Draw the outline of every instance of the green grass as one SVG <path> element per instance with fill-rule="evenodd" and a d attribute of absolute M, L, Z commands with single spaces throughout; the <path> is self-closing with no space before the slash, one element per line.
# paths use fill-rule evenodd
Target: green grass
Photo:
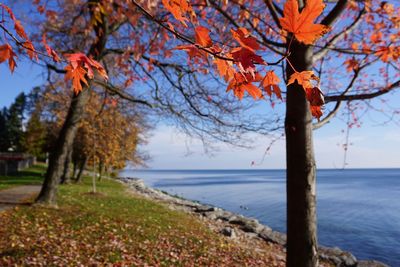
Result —
<path fill-rule="evenodd" d="M 65 265 L 78 266 L 101 265 L 106 263 L 117 264 L 124 266 L 142 266 L 146 265 L 157 266 L 268 266 L 272 260 L 269 253 L 275 248 L 268 246 L 264 254 L 232 243 L 211 231 L 206 225 L 192 215 L 172 210 L 157 202 L 129 194 L 125 186 L 113 180 L 105 179 L 97 184 L 97 194 L 91 193 L 90 178 L 86 177 L 83 183 L 59 186 L 58 209 L 40 206 L 22 206 L 15 210 L 0 213 L 0 265 L 29 265 L 35 263 L 52 266 Z M 28 181 L 37 181 L 31 171 L 29 177 L 20 177 Z M 38 168 L 36 173 L 41 173 Z"/>
<path fill-rule="evenodd" d="M 46 170 L 46 166 L 42 164 L 38 164 L 30 168 L 28 168 L 18 173 L 7 176 L 0 176 L 0 190 L 9 188 L 20 185 L 38 185 L 42 184 L 43 180 L 43 176 Z"/>

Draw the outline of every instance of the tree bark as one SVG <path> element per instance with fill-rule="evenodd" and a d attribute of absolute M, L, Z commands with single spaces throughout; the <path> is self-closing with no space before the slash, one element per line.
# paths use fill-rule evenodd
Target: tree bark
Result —
<path fill-rule="evenodd" d="M 285 122 L 287 165 L 287 259 L 286 267 L 316 267 L 318 264 L 317 241 L 316 212 L 316 169 L 314 155 L 312 135 L 312 117 L 309 108 L 309 104 L 306 98 L 304 90 L 301 86 L 296 83 L 288 86 L 287 91 L 286 117 Z M 306 46 L 293 41 L 289 60 L 297 71 L 311 70 L 312 66 L 312 48 Z M 288 65 L 286 69 L 287 78 L 295 71 Z"/>
<path fill-rule="evenodd" d="M 70 164 L 72 157 L 72 146 L 71 146 L 68 151 L 64 164 L 64 167 L 61 178 L 61 184 L 66 184 L 70 183 L 71 179 Z"/>
<path fill-rule="evenodd" d="M 71 148 L 78 128 L 78 124 L 83 114 L 84 108 L 89 98 L 90 92 L 87 86 L 78 94 L 73 96 L 72 101 L 67 116 L 57 140 L 53 151 L 49 159 L 49 163 L 44 182 L 40 193 L 35 202 L 52 205 L 56 204 L 57 185 L 59 184 L 63 169 L 69 149 Z"/>

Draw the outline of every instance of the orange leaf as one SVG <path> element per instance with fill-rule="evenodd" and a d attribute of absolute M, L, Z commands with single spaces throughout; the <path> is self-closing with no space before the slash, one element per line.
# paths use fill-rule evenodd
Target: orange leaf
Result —
<path fill-rule="evenodd" d="M 248 83 L 241 86 L 244 87 L 244 88 L 248 93 L 250 95 L 255 99 L 258 99 L 262 97 L 262 91 L 256 86 L 251 83 Z"/>
<path fill-rule="evenodd" d="M 0 63 L 1 63 L 9 59 L 10 57 L 10 52 L 12 49 L 10 45 L 9 44 L 5 44 L 5 45 L 0 46 Z"/>
<path fill-rule="evenodd" d="M 186 27 L 187 27 L 186 21 L 188 21 L 188 20 L 184 15 L 189 12 L 194 13 L 191 6 L 190 5 L 187 1 L 188 0 L 162 0 L 162 2 L 165 8 L 179 21 Z"/>
<path fill-rule="evenodd" d="M 226 80 L 224 81 L 228 81 L 232 79 L 234 75 L 234 70 L 232 66 L 228 63 L 228 61 L 217 58 L 214 61 L 217 67 L 217 69 L 221 77 L 222 77 Z"/>
<path fill-rule="evenodd" d="M 174 48 L 174 49 L 178 50 L 182 50 L 187 52 L 189 56 L 190 59 L 197 58 L 205 59 L 207 58 L 207 54 L 206 54 L 195 46 L 193 45 L 180 45 Z"/>
<path fill-rule="evenodd" d="M 5 45 L 0 46 L 0 63 L 4 62 L 4 61 L 8 60 L 9 64 L 9 67 L 12 73 L 14 71 L 16 64 L 15 59 L 16 55 L 13 51 L 11 46 L 9 44 L 5 44 Z"/>
<path fill-rule="evenodd" d="M 343 63 L 347 65 L 347 68 L 346 68 L 348 72 L 352 72 L 354 70 L 358 70 L 359 68 L 359 63 L 354 57 L 352 58 L 347 60 Z"/>
<path fill-rule="evenodd" d="M 241 73 L 235 73 L 233 78 L 229 84 L 226 91 L 234 90 L 233 91 L 235 96 L 239 98 L 240 100 L 243 98 L 244 94 L 245 91 L 255 99 L 263 98 L 262 97 L 262 91 L 256 86 L 252 84 L 252 82 L 256 82 L 261 80 L 261 77 L 258 75 L 253 76 L 249 74 L 244 75 Z"/>
<path fill-rule="evenodd" d="M 376 44 L 381 42 L 382 40 L 382 36 L 383 36 L 382 32 L 378 31 L 379 32 L 374 32 L 376 33 L 371 34 L 370 39 L 372 42 Z"/>
<path fill-rule="evenodd" d="M 54 62 L 59 62 L 60 60 L 60 58 L 56 52 L 56 51 L 53 50 L 48 44 L 46 40 L 46 37 L 44 33 L 42 36 L 42 42 L 46 50 L 47 54 L 51 57 L 52 57 Z"/>
<path fill-rule="evenodd" d="M 383 62 L 389 62 L 390 60 L 397 61 L 400 56 L 400 47 L 396 46 L 391 46 L 387 47 L 383 46 L 380 46 L 378 51 L 375 52 L 375 55 L 380 58 Z"/>
<path fill-rule="evenodd" d="M 317 87 L 313 87 L 311 88 L 306 88 L 306 97 L 308 101 L 309 101 L 311 106 L 321 106 L 325 104 L 324 97 L 322 91 Z"/>
<path fill-rule="evenodd" d="M 34 59 L 34 57 L 37 61 L 38 60 L 38 56 L 36 51 L 32 43 L 33 42 L 28 41 L 24 42 L 23 46 L 25 47 L 27 53 L 30 58 L 30 59 Z"/>
<path fill-rule="evenodd" d="M 1 3 L 0 2 L 0 7 L 4 9 L 9 15 L 12 20 L 15 21 L 16 19 L 16 18 L 11 9 L 7 6 Z"/>
<path fill-rule="evenodd" d="M 359 44 L 357 43 L 352 43 L 351 47 L 353 51 L 357 51 L 359 46 Z"/>
<path fill-rule="evenodd" d="M 24 28 L 22 26 L 20 21 L 18 20 L 14 20 L 14 27 L 16 31 L 17 34 L 22 38 L 26 40 L 28 39 L 27 34 L 25 32 Z"/>
<path fill-rule="evenodd" d="M 307 88 L 305 89 L 306 95 L 306 97 L 310 104 L 310 110 L 313 116 L 317 118 L 319 120 L 323 113 L 322 112 L 321 108 L 325 103 L 323 94 L 321 90 L 317 87 L 313 87 L 311 88 Z"/>
<path fill-rule="evenodd" d="M 281 92 L 279 86 L 280 80 L 278 76 L 273 72 L 275 71 L 268 71 L 265 76 L 262 82 L 262 85 L 264 89 L 271 98 L 272 92 L 280 99 L 282 99 Z"/>
<path fill-rule="evenodd" d="M 312 44 L 317 39 L 328 31 L 329 31 L 329 27 L 319 24 L 314 24 L 315 19 L 321 14 L 325 6 L 322 0 L 307 0 L 305 8 L 299 13 L 298 0 L 289 0 L 285 3 L 283 12 L 285 17 L 280 18 L 280 23 L 283 29 L 289 32 L 293 33 L 297 40 L 306 44 Z"/>
<path fill-rule="evenodd" d="M 77 94 L 82 91 L 82 82 L 87 85 L 88 85 L 88 83 L 85 77 L 85 76 L 87 72 L 82 66 L 77 66 L 75 69 L 72 65 L 68 65 L 65 69 L 67 72 L 65 76 L 65 80 L 72 80 L 73 89 L 76 94 Z"/>
<path fill-rule="evenodd" d="M 244 72 L 250 71 L 254 71 L 255 69 L 255 64 L 265 64 L 265 63 L 261 56 L 256 55 L 254 52 L 246 48 L 237 48 L 232 50 L 231 54 L 233 58 L 238 64 L 239 68 Z"/>
<path fill-rule="evenodd" d="M 257 39 L 251 36 L 247 29 L 241 27 L 236 30 L 231 29 L 231 32 L 234 38 L 241 46 L 250 50 L 254 52 L 256 50 L 260 49 L 260 47 L 257 41 Z"/>
<path fill-rule="evenodd" d="M 287 85 L 289 85 L 293 83 L 297 80 L 297 83 L 303 87 L 304 89 L 308 88 L 312 88 L 313 86 L 311 82 L 311 80 L 319 81 L 319 79 L 318 77 L 314 75 L 313 71 L 303 71 L 301 72 L 297 72 L 293 73 L 290 77 Z"/>
<path fill-rule="evenodd" d="M 93 59 L 89 58 L 85 55 L 82 53 L 75 53 L 71 54 L 67 54 L 63 55 L 70 61 L 72 67 L 75 69 L 79 66 L 83 66 L 87 71 L 87 75 L 91 80 L 94 76 L 93 68 L 96 69 L 100 76 L 107 80 L 108 78 L 107 74 L 105 70 L 100 63 Z"/>
<path fill-rule="evenodd" d="M 213 43 L 209 35 L 209 30 L 206 28 L 201 26 L 197 26 L 195 30 L 195 39 L 196 43 L 203 47 L 210 47 L 214 44 Z"/>
<path fill-rule="evenodd" d="M 313 116 L 318 119 L 319 122 L 320 118 L 323 114 L 321 108 L 321 106 L 311 106 L 310 104 L 310 109 L 312 116 Z"/>

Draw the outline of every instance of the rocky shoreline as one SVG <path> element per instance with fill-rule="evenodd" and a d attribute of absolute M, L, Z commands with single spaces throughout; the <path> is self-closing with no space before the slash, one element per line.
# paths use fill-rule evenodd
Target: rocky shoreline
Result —
<path fill-rule="evenodd" d="M 285 251 L 286 241 L 286 235 L 282 233 L 273 230 L 269 227 L 260 223 L 256 219 L 250 218 L 209 205 L 207 205 L 173 196 L 165 192 L 146 186 L 141 179 L 126 177 L 119 177 L 119 180 L 128 186 L 131 191 L 144 197 L 152 199 L 163 203 L 169 206 L 169 208 L 176 210 L 181 210 L 195 215 L 202 219 L 213 223 L 209 224 L 212 229 L 232 239 L 238 238 L 238 236 L 243 237 L 249 240 L 263 240 L 283 247 L 283 251 Z M 343 251 L 336 247 L 332 248 L 319 246 L 319 255 L 320 259 L 330 262 L 335 266 L 340 267 L 390 267 L 380 262 L 372 260 L 357 260 L 356 257 L 349 252 Z"/>

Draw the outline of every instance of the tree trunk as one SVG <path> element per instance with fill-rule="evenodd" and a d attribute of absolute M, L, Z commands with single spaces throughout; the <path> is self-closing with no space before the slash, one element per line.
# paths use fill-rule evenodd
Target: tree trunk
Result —
<path fill-rule="evenodd" d="M 287 99 L 285 124 L 287 164 L 287 259 L 286 267 L 316 267 L 318 264 L 317 241 L 316 212 L 316 170 L 313 147 L 312 134 L 312 117 L 309 108 L 309 104 L 306 99 L 304 89 L 296 83 L 287 87 Z M 303 45 L 293 41 L 289 60 L 297 71 L 311 70 L 312 66 L 312 48 Z M 288 64 L 286 70 L 287 78 L 294 72 Z"/>
<path fill-rule="evenodd" d="M 49 161 L 49 165 L 46 173 L 44 182 L 40 193 L 36 200 L 36 202 L 53 205 L 56 204 L 57 185 L 59 184 L 64 165 L 68 152 L 71 147 L 77 131 L 79 122 L 84 113 L 83 110 L 89 98 L 90 93 L 88 88 L 86 86 L 78 95 L 74 95 L 65 121 L 57 139 L 55 146 Z"/>
<path fill-rule="evenodd" d="M 79 183 L 83 182 L 82 181 L 82 176 L 83 172 L 86 167 L 87 163 L 87 158 L 85 157 L 81 163 L 78 174 L 77 173 L 76 181 L 74 182 Z"/>
<path fill-rule="evenodd" d="M 61 184 L 66 184 L 70 183 L 71 180 L 70 165 L 71 160 L 72 156 L 72 145 L 71 147 L 68 151 L 64 164 L 64 167 L 61 178 Z"/>
<path fill-rule="evenodd" d="M 76 161 L 74 159 L 73 164 L 73 171 L 71 176 L 71 180 L 75 180 L 76 178 L 76 174 L 78 166 Z"/>
<path fill-rule="evenodd" d="M 57 139 L 55 147 L 51 157 L 50 156 L 49 164 L 41 191 L 36 201 L 42 203 L 54 205 L 56 201 L 57 186 L 59 183 L 60 177 L 62 173 L 63 164 L 67 155 L 68 149 L 72 148 L 73 141 L 76 135 L 78 123 L 83 115 L 83 110 L 89 98 L 90 92 L 89 90 L 90 86 L 89 82 L 89 86 L 85 86 L 83 90 L 78 95 L 74 95 L 67 116 L 60 133 Z M 102 13 L 101 18 L 102 23 L 95 24 L 93 28 L 96 37 L 93 38 L 93 42 L 87 54 L 89 57 L 93 57 L 96 60 L 100 60 L 107 41 L 107 23 L 105 15 Z M 87 0 L 88 6 L 99 3 L 100 0 Z M 89 13 L 92 19 L 95 15 L 92 8 Z"/>
<path fill-rule="evenodd" d="M 99 174 L 98 181 L 101 181 L 102 180 L 102 176 L 104 168 L 104 165 L 102 160 L 100 158 L 99 162 L 98 171 Z"/>

